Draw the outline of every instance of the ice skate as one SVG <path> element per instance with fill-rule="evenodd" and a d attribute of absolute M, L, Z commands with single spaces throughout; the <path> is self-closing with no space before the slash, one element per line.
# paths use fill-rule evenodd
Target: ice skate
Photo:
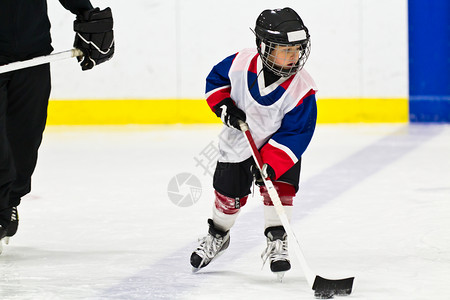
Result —
<path fill-rule="evenodd" d="M 17 207 L 13 207 L 12 210 L 11 218 L 11 222 L 6 231 L 6 235 L 3 240 L 6 243 L 4 244 L 9 244 L 9 239 L 16 234 L 18 228 L 19 220 Z"/>
<path fill-rule="evenodd" d="M 211 261 L 215 259 L 222 254 L 224 250 L 228 248 L 230 242 L 230 238 L 229 231 L 225 232 L 219 230 L 215 228 L 212 219 L 208 219 L 209 229 L 208 233 L 205 237 L 201 239 L 201 243 L 197 248 L 191 255 L 190 262 L 193 268 L 194 273 L 195 272 L 204 267 L 208 265 Z"/>
<path fill-rule="evenodd" d="M 285 230 L 282 226 L 270 227 L 265 230 L 265 234 L 267 238 L 267 247 L 262 254 L 261 257 L 263 260 L 263 267 L 267 260 L 271 261 L 270 262 L 270 267 L 271 271 L 275 273 L 279 281 L 282 281 L 286 271 L 290 270 L 291 267 L 288 254 L 287 240 L 287 236 Z"/>
<path fill-rule="evenodd" d="M 3 228 L 1 224 L 0 227 L 0 254 L 2 253 L 2 249 L 3 249 L 2 245 L 7 232 L 7 231 L 4 227 Z"/>

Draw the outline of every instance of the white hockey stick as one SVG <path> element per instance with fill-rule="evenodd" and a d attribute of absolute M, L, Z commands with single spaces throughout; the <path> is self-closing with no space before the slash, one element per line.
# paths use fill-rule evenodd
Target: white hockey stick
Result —
<path fill-rule="evenodd" d="M 83 52 L 75 47 L 74 49 L 38 57 L 28 60 L 15 62 L 1 66 L 0 67 L 0 74 L 3 73 L 17 70 L 35 66 L 56 61 L 70 58 L 74 57 L 83 56 Z"/>
<path fill-rule="evenodd" d="M 258 168 L 269 195 L 274 205 L 276 211 L 288 236 L 295 240 L 294 251 L 300 263 L 308 283 L 315 292 L 315 296 L 319 298 L 328 298 L 334 295 L 349 295 L 352 289 L 354 277 L 335 280 L 326 279 L 320 276 L 314 274 L 308 265 L 301 249 L 300 244 L 292 229 L 278 194 L 270 178 L 264 178 L 262 171 L 263 162 L 249 129 L 248 124 L 240 120 L 239 125 L 250 147 L 252 155 Z"/>

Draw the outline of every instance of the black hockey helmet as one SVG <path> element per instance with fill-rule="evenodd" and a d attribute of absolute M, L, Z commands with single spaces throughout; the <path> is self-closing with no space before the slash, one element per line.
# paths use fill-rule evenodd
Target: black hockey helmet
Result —
<path fill-rule="evenodd" d="M 310 53 L 310 36 L 307 28 L 298 14 L 292 9 L 287 7 L 282 9 L 265 10 L 257 17 L 254 33 L 256 36 L 256 44 L 264 66 L 277 75 L 282 76 L 289 76 L 297 72 L 302 69 Z M 281 67 L 275 64 L 273 59 L 272 52 L 278 46 L 299 46 L 299 58 L 297 62 L 287 67 Z"/>

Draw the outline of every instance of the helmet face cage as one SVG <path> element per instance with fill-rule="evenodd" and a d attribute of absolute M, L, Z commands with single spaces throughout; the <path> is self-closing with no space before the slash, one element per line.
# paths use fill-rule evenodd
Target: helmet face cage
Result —
<path fill-rule="evenodd" d="M 261 40 L 260 47 L 259 45 L 258 50 L 264 66 L 276 75 L 284 77 L 290 76 L 301 70 L 309 57 L 311 44 L 309 38 L 300 42 L 291 44 L 279 43 L 267 40 Z"/>

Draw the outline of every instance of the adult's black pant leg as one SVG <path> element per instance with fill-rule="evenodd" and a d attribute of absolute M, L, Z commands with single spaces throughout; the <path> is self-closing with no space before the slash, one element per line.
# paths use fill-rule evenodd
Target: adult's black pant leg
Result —
<path fill-rule="evenodd" d="M 37 162 L 38 150 L 42 140 L 42 135 L 46 124 L 48 101 L 51 89 L 50 68 L 49 64 L 42 65 L 17 71 L 13 73 L 8 89 L 7 135 L 13 155 L 16 171 L 16 179 L 12 185 L 10 195 L 10 206 L 17 206 L 20 202 L 21 197 L 30 192 L 31 188 L 31 176 L 34 171 Z"/>
<path fill-rule="evenodd" d="M 12 183 L 13 183 L 16 177 L 15 169 L 12 155 L 7 135 L 6 124 L 6 116 L 8 104 L 7 97 L 8 95 L 7 90 L 10 74 L 6 73 L 7 74 L 0 74 L 0 225 L 5 228 L 9 225 L 11 216 L 11 209 L 9 206 L 9 197 Z"/>

